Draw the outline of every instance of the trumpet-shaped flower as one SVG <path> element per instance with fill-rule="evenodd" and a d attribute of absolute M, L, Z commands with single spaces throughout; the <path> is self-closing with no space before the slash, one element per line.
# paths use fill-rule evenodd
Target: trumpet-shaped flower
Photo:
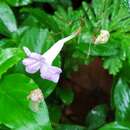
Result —
<path fill-rule="evenodd" d="M 25 65 L 26 71 L 27 72 L 32 74 L 35 73 L 40 70 L 40 75 L 43 79 L 47 79 L 52 81 L 56 83 L 58 82 L 60 75 L 62 71 L 61 68 L 54 66 L 52 66 L 52 64 L 54 60 L 60 52 L 64 45 L 64 43 L 70 40 L 75 37 L 78 33 L 78 31 L 69 36 L 62 39 L 57 42 L 42 55 L 34 52 L 32 52 L 26 47 L 23 48 L 27 56 L 28 57 L 23 60 L 23 64 Z"/>

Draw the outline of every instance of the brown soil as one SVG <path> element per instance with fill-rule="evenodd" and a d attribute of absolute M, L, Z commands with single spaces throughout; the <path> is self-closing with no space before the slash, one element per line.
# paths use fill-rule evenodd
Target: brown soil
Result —
<path fill-rule="evenodd" d="M 84 120 L 86 115 L 91 109 L 97 105 L 102 104 L 109 104 L 110 96 L 110 92 L 112 84 L 112 76 L 109 75 L 107 71 L 103 69 L 101 61 L 99 58 L 96 58 L 91 64 L 87 65 L 82 65 L 78 71 L 73 73 L 71 76 L 72 77 L 68 80 L 64 80 L 61 82 L 65 85 L 63 86 L 71 86 L 75 93 L 75 99 L 73 103 L 69 106 L 64 109 L 63 117 L 62 121 L 64 122 L 66 119 L 66 118 L 70 120 L 75 123 L 82 123 Z"/>

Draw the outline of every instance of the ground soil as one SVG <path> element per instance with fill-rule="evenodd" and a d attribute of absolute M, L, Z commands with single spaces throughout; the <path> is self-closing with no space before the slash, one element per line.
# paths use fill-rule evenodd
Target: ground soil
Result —
<path fill-rule="evenodd" d="M 73 73 L 72 74 L 70 79 L 68 80 L 63 80 L 63 86 L 71 86 L 75 93 L 75 99 L 73 103 L 69 106 L 64 109 L 63 117 L 63 121 L 68 117 L 72 122 L 77 123 L 82 123 L 85 119 L 86 114 L 94 107 L 97 105 L 102 104 L 110 104 L 110 95 L 112 84 L 112 76 L 109 75 L 107 71 L 103 69 L 101 60 L 98 58 L 96 58 L 91 64 L 87 65 L 82 65 L 78 71 Z"/>

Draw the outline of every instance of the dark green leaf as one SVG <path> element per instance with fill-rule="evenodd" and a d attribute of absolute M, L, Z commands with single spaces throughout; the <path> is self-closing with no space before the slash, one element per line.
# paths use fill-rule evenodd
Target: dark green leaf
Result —
<path fill-rule="evenodd" d="M 56 124 L 54 123 L 59 123 L 59 122 L 61 118 L 62 112 L 59 106 L 54 105 L 50 105 L 49 107 L 49 111 L 50 119 L 53 125 L 53 123 Z"/>
<path fill-rule="evenodd" d="M 120 76 L 124 79 L 129 83 L 130 83 L 130 70 L 127 68 L 130 68 L 130 64 L 127 63 L 129 62 L 125 62 L 123 65 L 123 68 L 121 70 Z"/>
<path fill-rule="evenodd" d="M 61 125 L 57 126 L 55 130 L 87 130 L 85 128 L 77 125 Z"/>
<path fill-rule="evenodd" d="M 107 109 L 108 108 L 104 105 L 98 105 L 100 106 L 96 106 L 95 108 L 91 110 L 87 116 L 86 121 L 87 129 L 90 130 L 94 130 L 98 128 L 104 124 L 106 123 Z"/>
<path fill-rule="evenodd" d="M 130 128 L 127 127 L 119 124 L 120 123 L 114 122 L 109 124 L 108 124 L 99 129 L 100 130 L 130 130 Z"/>
<path fill-rule="evenodd" d="M 74 99 L 74 91 L 73 93 L 72 89 L 64 88 L 59 88 L 58 90 L 58 94 L 60 98 L 64 104 L 68 105 L 72 103 Z"/>
<path fill-rule="evenodd" d="M 4 125 L 0 125 L 0 130 L 11 130 L 9 128 Z"/>

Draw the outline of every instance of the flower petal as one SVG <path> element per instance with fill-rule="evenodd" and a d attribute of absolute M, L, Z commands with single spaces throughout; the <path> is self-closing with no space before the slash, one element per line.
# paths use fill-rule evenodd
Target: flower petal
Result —
<path fill-rule="evenodd" d="M 36 63 L 29 65 L 26 66 L 26 72 L 33 74 L 33 73 L 37 72 L 40 68 L 40 62 L 36 62 Z"/>
<path fill-rule="evenodd" d="M 42 58 L 42 55 L 38 54 L 39 53 L 31 52 L 27 47 L 23 47 L 23 48 L 25 52 L 28 57 L 33 58 L 39 60 Z"/>
<path fill-rule="evenodd" d="M 23 47 L 23 49 L 27 56 L 30 56 L 31 55 L 31 51 L 26 47 Z"/>
<path fill-rule="evenodd" d="M 76 32 L 74 33 L 69 36 L 62 39 L 58 41 L 50 48 L 41 56 L 45 58 L 47 63 L 50 65 L 51 65 L 53 61 L 60 52 L 63 47 L 64 43 L 74 38 L 78 33 L 79 32 Z"/>
<path fill-rule="evenodd" d="M 45 79 L 55 82 L 53 83 L 57 83 L 59 81 L 60 75 L 60 74 L 62 71 L 60 68 L 53 66 L 48 65 L 48 66 L 45 64 L 44 63 L 40 69 L 41 76 L 44 80 Z"/>
<path fill-rule="evenodd" d="M 35 52 L 31 53 L 32 54 L 28 57 L 38 60 L 41 60 L 43 58 L 42 55 L 41 55 L 37 53 L 33 53 Z"/>
<path fill-rule="evenodd" d="M 27 66 L 28 65 L 34 64 L 36 61 L 35 59 L 31 58 L 25 58 L 22 62 L 23 64 Z"/>

